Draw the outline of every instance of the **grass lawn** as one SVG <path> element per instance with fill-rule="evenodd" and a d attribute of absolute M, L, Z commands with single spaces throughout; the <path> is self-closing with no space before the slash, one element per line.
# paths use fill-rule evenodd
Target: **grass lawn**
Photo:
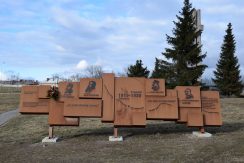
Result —
<path fill-rule="evenodd" d="M 108 136 L 112 134 L 113 129 L 111 124 L 102 124 L 99 119 L 81 119 L 79 127 L 54 127 L 55 134 L 61 138 L 59 143 L 53 144 L 44 144 L 40 143 L 43 138 L 48 135 L 47 115 L 36 116 L 30 115 L 21 115 L 11 120 L 6 124 L 0 128 L 0 162 L 92 162 L 119 162 L 123 163 L 128 162 L 138 163 L 145 162 L 221 162 L 244 162 L 244 99 L 237 98 L 221 99 L 224 125 L 221 127 L 206 128 L 207 131 L 214 135 L 210 138 L 194 138 L 191 133 L 196 128 L 188 128 L 183 124 L 175 124 L 174 122 L 154 121 L 148 121 L 147 128 L 125 128 L 119 129 L 119 134 L 124 136 L 125 141 L 121 142 L 108 142 Z"/>
<path fill-rule="evenodd" d="M 20 87 L 12 87 L 0 86 L 0 93 L 20 93 L 21 89 Z"/>
<path fill-rule="evenodd" d="M 4 112 L 7 112 L 8 111 L 17 109 L 19 106 L 19 101 L 20 89 L 22 88 L 16 87 L 6 87 L 0 86 L 0 114 Z"/>
<path fill-rule="evenodd" d="M 0 93 L 0 114 L 4 112 L 7 112 L 8 111 L 17 109 L 19 105 L 19 93 Z"/>

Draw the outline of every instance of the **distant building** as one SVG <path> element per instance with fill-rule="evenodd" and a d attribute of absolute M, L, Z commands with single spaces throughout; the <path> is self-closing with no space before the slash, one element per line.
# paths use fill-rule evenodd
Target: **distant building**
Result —
<path fill-rule="evenodd" d="M 3 85 L 36 85 L 40 83 L 36 80 L 29 80 L 21 79 L 19 80 L 10 80 L 0 81 L 0 84 Z"/>

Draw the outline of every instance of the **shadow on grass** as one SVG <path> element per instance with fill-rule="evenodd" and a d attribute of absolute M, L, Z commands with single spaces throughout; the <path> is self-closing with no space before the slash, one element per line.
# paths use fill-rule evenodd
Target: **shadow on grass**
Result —
<path fill-rule="evenodd" d="M 125 138 L 130 137 L 136 135 L 145 135 L 164 134 L 181 134 L 190 133 L 193 131 L 197 131 L 199 127 L 188 127 L 184 124 L 166 123 L 164 124 L 149 124 L 144 128 L 119 128 L 119 135 L 121 135 Z M 63 139 L 69 139 L 84 136 L 108 136 L 113 135 L 113 128 L 111 127 L 104 127 L 97 129 L 93 129 L 81 130 L 78 134 L 70 135 L 65 136 Z M 209 132 L 213 134 L 234 132 L 244 128 L 244 122 L 240 123 L 225 123 L 220 127 L 205 127 L 206 132 Z"/>

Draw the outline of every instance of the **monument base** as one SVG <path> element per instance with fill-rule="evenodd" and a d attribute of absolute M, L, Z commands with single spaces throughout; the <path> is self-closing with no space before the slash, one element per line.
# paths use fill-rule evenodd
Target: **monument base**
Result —
<path fill-rule="evenodd" d="M 123 137 L 121 136 L 116 137 L 112 136 L 109 136 L 109 141 L 115 142 L 116 141 L 123 141 Z"/>
<path fill-rule="evenodd" d="M 202 132 L 197 131 L 193 131 L 192 133 L 194 137 L 195 136 L 201 138 L 205 138 L 212 137 L 212 134 L 211 134 L 207 132 L 202 133 Z"/>
<path fill-rule="evenodd" d="M 44 137 L 46 138 L 42 139 L 42 143 L 56 143 L 58 141 L 58 137 L 48 138 L 50 137 Z"/>

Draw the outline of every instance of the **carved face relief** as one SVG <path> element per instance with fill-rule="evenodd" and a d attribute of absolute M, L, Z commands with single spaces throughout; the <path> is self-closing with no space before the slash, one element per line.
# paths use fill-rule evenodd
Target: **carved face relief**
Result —
<path fill-rule="evenodd" d="M 158 91 L 160 89 L 159 82 L 158 80 L 154 80 L 152 84 L 152 87 L 153 91 Z"/>
<path fill-rule="evenodd" d="M 96 82 L 94 81 L 89 81 L 89 83 L 85 91 L 87 93 L 89 93 L 96 88 Z"/>
<path fill-rule="evenodd" d="M 65 93 L 64 93 L 67 97 L 67 95 L 71 95 L 73 92 L 73 84 L 72 83 L 68 83 L 66 87 Z"/>
<path fill-rule="evenodd" d="M 184 93 L 185 91 L 185 98 L 188 99 L 193 99 L 194 97 L 191 92 L 191 90 L 192 89 L 189 88 L 185 89 Z"/>

